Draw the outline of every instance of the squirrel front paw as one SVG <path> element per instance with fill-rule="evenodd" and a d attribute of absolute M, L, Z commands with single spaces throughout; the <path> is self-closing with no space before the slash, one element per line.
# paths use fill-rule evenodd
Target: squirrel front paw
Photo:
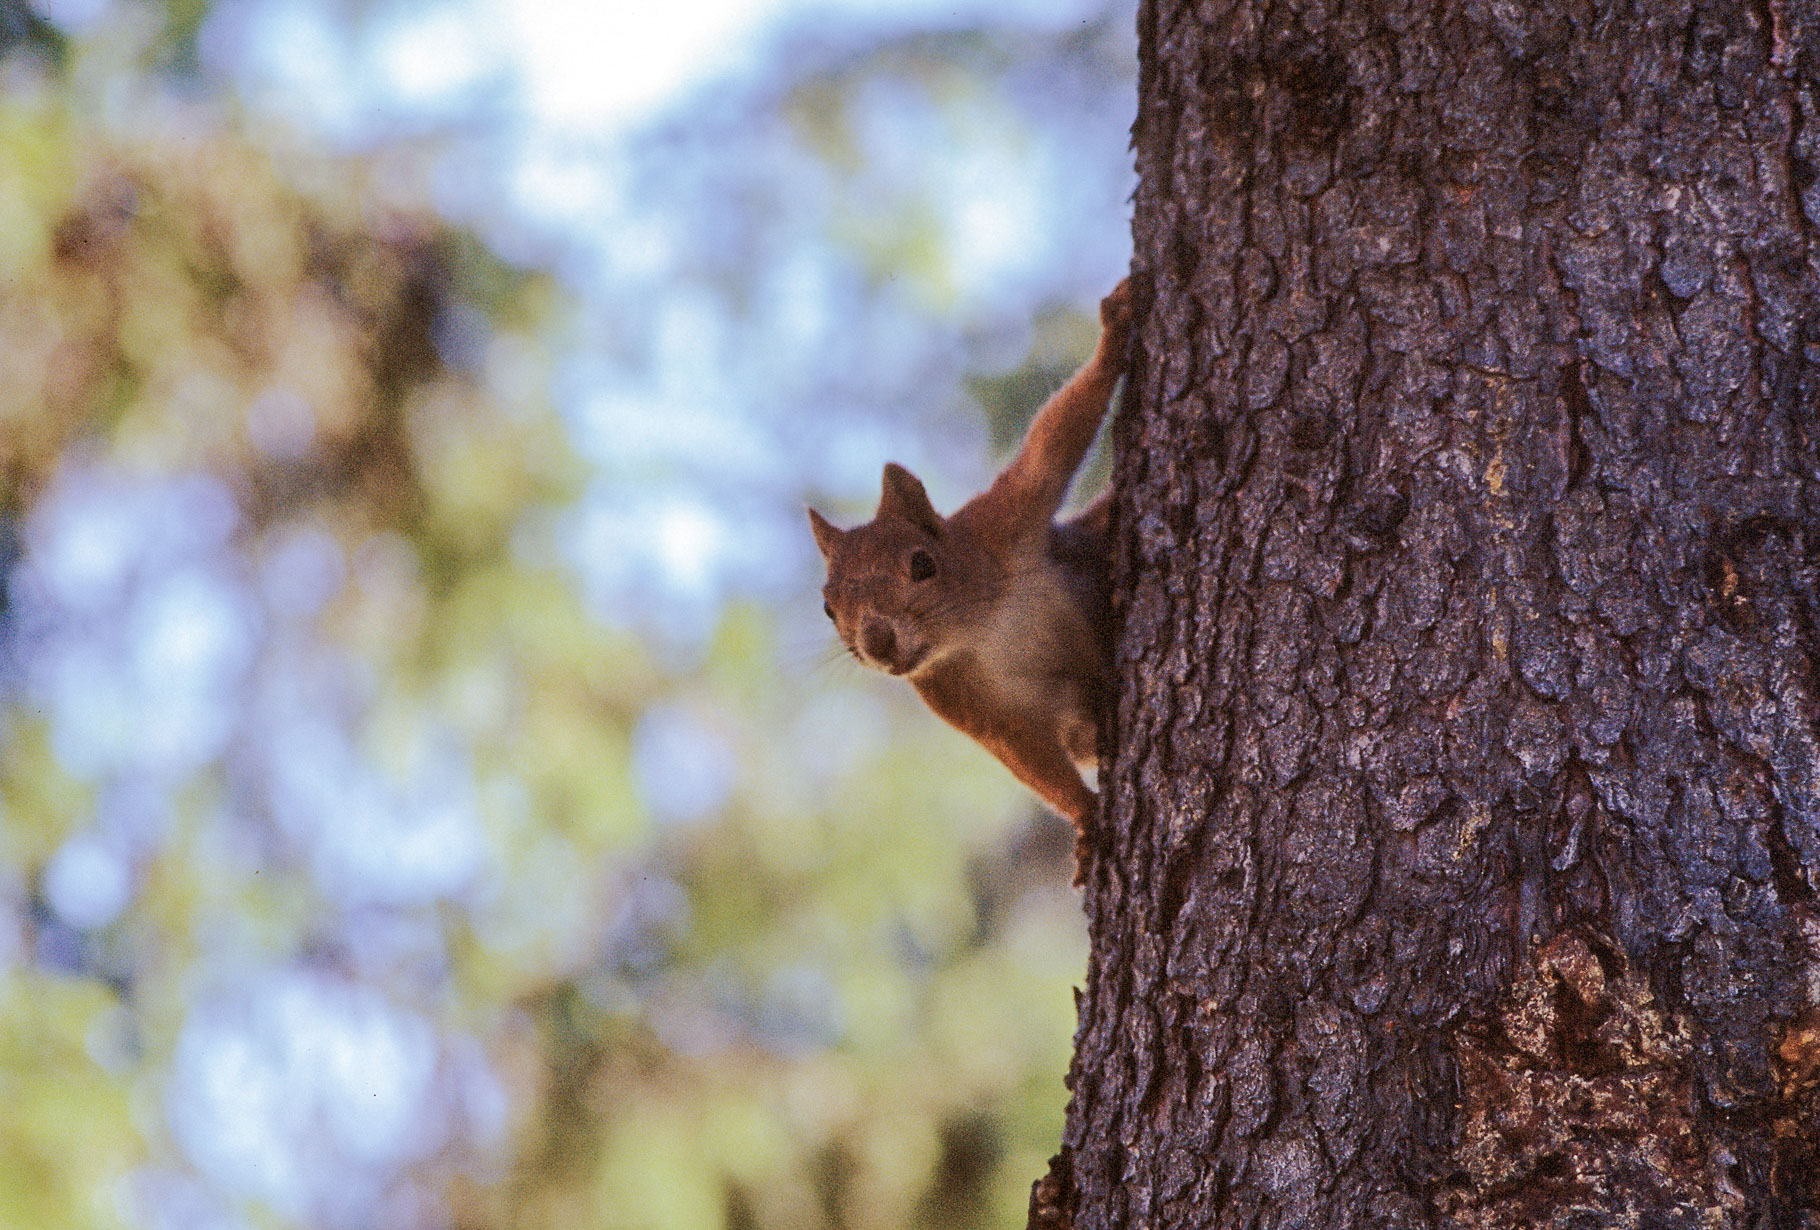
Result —
<path fill-rule="evenodd" d="M 1132 302 L 1131 279 L 1126 276 L 1100 303 L 1101 334 L 1097 358 L 1117 371 L 1122 371 L 1126 368 L 1134 313 Z"/>

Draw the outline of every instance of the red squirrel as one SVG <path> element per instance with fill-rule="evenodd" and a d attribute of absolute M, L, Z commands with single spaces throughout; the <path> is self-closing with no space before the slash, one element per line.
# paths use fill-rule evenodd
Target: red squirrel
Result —
<path fill-rule="evenodd" d="M 1036 414 L 1017 453 L 988 488 L 945 519 L 935 511 L 920 480 L 895 462 L 884 466 L 882 497 L 873 521 L 849 530 L 838 529 L 812 508 L 807 515 L 828 571 L 823 606 L 847 649 L 864 664 L 907 679 L 935 714 L 982 745 L 1077 829 L 1077 883 L 1087 828 L 1098 798 L 1082 776 L 1097 773 L 1100 732 L 1111 711 L 1109 491 L 1071 520 L 1054 520 L 1125 368 L 1133 315 L 1128 278 L 1100 303 L 1101 335 L 1094 355 Z"/>

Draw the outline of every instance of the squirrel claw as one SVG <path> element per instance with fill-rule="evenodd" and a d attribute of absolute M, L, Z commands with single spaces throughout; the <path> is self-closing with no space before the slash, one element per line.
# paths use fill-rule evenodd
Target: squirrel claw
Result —
<path fill-rule="evenodd" d="M 1072 886 L 1076 888 L 1083 887 L 1087 881 L 1087 871 L 1094 852 L 1094 843 L 1083 823 L 1077 821 L 1073 853 L 1073 867 Z"/>
<path fill-rule="evenodd" d="M 1099 347 L 1100 354 L 1113 362 L 1120 370 L 1124 369 L 1134 314 L 1132 302 L 1131 279 L 1127 277 L 1120 281 L 1110 294 L 1103 298 L 1100 305 L 1100 317 L 1102 332 Z"/>
<path fill-rule="evenodd" d="M 1131 279 L 1128 275 L 1120 281 L 1110 294 L 1102 298 L 1100 306 L 1100 316 L 1103 329 L 1129 328 L 1132 315 L 1132 303 Z"/>

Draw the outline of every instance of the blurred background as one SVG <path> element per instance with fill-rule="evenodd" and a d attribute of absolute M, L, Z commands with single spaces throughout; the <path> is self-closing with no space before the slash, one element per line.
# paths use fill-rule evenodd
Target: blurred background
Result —
<path fill-rule="evenodd" d="M 1135 69 L 1132 0 L 0 0 L 0 1227 L 196 1229 L 591 1227 L 691 1230 L 1022 1226 L 1030 1187 L 1058 1142 L 1085 931 L 1070 880 L 1070 836 L 983 753 L 923 711 L 909 689 L 849 662 L 823 619 L 804 501 L 847 524 L 870 516 L 884 459 L 910 464 L 949 509 L 992 474 L 1034 408 L 1092 348 L 1095 304 L 1126 268 Z"/>

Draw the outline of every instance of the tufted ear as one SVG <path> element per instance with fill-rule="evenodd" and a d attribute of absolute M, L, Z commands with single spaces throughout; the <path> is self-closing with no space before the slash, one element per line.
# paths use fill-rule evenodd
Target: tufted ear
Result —
<path fill-rule="evenodd" d="M 933 507 L 920 480 L 907 469 L 896 463 L 887 463 L 884 468 L 881 500 L 877 515 L 882 518 L 887 516 L 908 521 L 925 529 L 934 534 L 940 534 L 943 527 L 943 520 Z"/>
<path fill-rule="evenodd" d="M 816 544 L 826 562 L 846 533 L 829 522 L 815 509 L 809 508 L 807 512 Z"/>

